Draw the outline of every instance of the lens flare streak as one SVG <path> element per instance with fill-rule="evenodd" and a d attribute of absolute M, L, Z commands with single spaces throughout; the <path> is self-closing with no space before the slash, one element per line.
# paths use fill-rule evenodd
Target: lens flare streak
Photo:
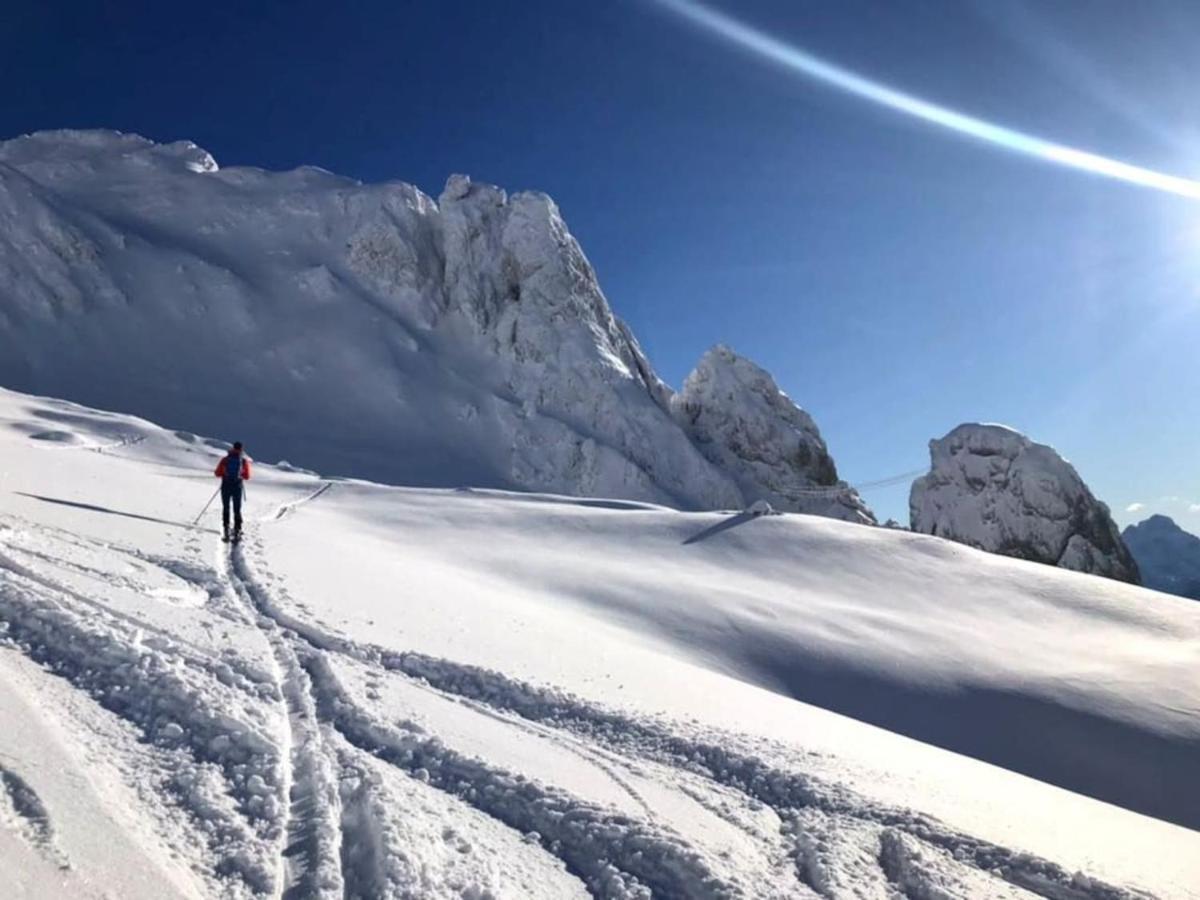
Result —
<path fill-rule="evenodd" d="M 1060 165 L 1192 199 L 1200 199 L 1200 182 L 1159 172 L 1056 143 L 965 114 L 900 91 L 826 61 L 725 14 L 691 0 L 653 0 L 659 5 L 730 42 L 797 73 L 807 76 L 861 98 L 936 125 L 1013 151 Z"/>

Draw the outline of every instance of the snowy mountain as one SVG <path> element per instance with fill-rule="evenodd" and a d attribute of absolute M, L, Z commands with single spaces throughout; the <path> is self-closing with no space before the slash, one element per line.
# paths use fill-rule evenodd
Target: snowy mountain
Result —
<path fill-rule="evenodd" d="M 162 146 L 133 135 L 97 131 L 36 133 L 0 144 L 0 384 L 130 411 L 194 432 L 239 435 L 267 458 L 290 459 L 316 468 L 411 485 L 474 485 L 635 499 L 695 509 L 740 508 L 762 497 L 781 507 L 867 521 L 872 517 L 853 492 L 837 486 L 832 462 L 810 418 L 779 393 L 765 373 L 740 382 L 749 365 L 721 350 L 688 383 L 725 383 L 708 377 L 724 366 L 741 389 L 703 394 L 703 416 L 675 421 L 681 408 L 603 296 L 592 269 L 550 198 L 534 193 L 512 194 L 454 175 L 437 201 L 401 182 L 366 185 L 310 167 L 280 173 L 218 166 L 209 153 L 186 141 Z"/>
<path fill-rule="evenodd" d="M 962 424 L 941 439 L 930 441 L 931 471 L 914 481 L 909 498 L 912 530 L 943 537 L 996 553 L 1138 584 L 1138 568 L 1124 543 L 1107 507 L 1094 497 L 1073 467 L 1051 447 L 1037 443 L 1005 426 L 989 424 Z"/>
<path fill-rule="evenodd" d="M 1185 531 L 1167 516 L 1154 515 L 1140 523 L 1128 526 L 1122 533 L 1122 538 L 1136 561 L 1145 586 L 1160 591 L 1200 600 L 1200 537 Z"/>
<path fill-rule="evenodd" d="M 64 402 L 0 391 L 0 860 L 5 898 L 565 898 L 1051 898 L 1127 900 L 1200 897 L 1199 698 L 1195 689 L 1200 605 L 1122 583 L 985 553 L 933 537 L 806 516 L 689 513 L 644 503 L 493 491 L 396 488 L 260 464 L 249 487 L 247 540 L 232 549 L 218 541 L 215 509 L 191 527 L 210 491 L 221 443 Z"/>

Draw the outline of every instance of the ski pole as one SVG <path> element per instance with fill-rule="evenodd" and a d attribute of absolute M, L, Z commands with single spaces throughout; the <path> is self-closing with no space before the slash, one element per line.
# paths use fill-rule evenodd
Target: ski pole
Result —
<path fill-rule="evenodd" d="M 220 485 L 217 489 L 193 522 L 193 526 L 197 525 L 199 521 L 215 499 L 220 490 Z"/>

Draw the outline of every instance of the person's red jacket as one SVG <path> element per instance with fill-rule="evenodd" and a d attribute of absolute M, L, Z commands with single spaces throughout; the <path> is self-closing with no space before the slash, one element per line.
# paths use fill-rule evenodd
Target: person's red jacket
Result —
<path fill-rule="evenodd" d="M 249 480 L 251 476 L 250 458 L 243 453 L 240 458 L 242 459 L 240 476 L 241 480 Z M 218 464 L 214 473 L 216 477 L 224 478 L 226 473 L 229 456 L 222 458 Z"/>

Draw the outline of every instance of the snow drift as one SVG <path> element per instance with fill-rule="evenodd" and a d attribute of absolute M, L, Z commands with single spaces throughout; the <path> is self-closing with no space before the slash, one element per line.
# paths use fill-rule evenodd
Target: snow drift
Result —
<path fill-rule="evenodd" d="M 160 145 L 130 134 L 86 131 L 40 133 L 0 143 L 0 384 L 131 411 L 197 432 L 241 436 L 263 456 L 397 483 L 445 486 L 467 484 L 629 498 L 692 508 L 740 508 L 763 497 L 779 506 L 861 520 L 871 517 L 852 493 L 832 504 L 803 490 L 829 487 L 833 465 L 810 419 L 764 382 L 754 392 L 705 397 L 705 419 L 735 421 L 745 413 L 735 404 L 751 399 L 756 426 L 741 435 L 757 442 L 736 450 L 681 428 L 673 418 L 672 391 L 657 377 L 628 328 L 613 315 L 589 263 L 550 198 L 538 193 L 513 194 L 454 175 L 437 202 L 409 184 L 366 185 L 310 167 L 282 173 L 218 166 L 209 153 L 188 142 Z"/>
<path fill-rule="evenodd" d="M 1138 567 L 1125 545 L 1107 507 L 1095 498 L 1072 466 L 1051 447 L 1036 443 L 1016 431 L 1001 425 L 964 424 L 930 443 L 931 471 L 914 481 L 910 495 L 911 526 L 914 531 L 940 536 L 996 553 L 1099 575 L 1138 584 Z"/>

